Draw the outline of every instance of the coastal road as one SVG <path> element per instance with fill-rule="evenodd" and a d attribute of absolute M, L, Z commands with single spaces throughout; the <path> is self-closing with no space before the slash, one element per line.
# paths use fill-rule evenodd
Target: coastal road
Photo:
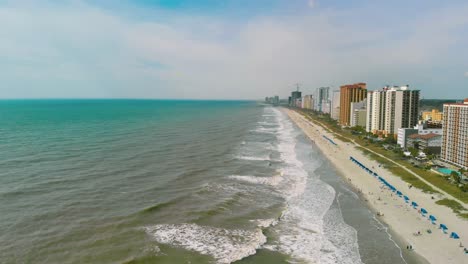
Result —
<path fill-rule="evenodd" d="M 456 201 L 461 204 L 464 208 L 466 211 L 468 206 L 468 205 L 462 201 L 445 192 L 445 191 L 434 185 L 423 178 L 419 175 L 410 170 L 404 166 L 396 162 L 389 158 L 361 145 L 358 143 L 354 141 L 354 139 L 346 137 L 330 130 L 324 125 L 320 122 L 316 121 L 313 121 L 319 124 L 330 133 L 334 134 L 347 139 L 349 140 L 355 145 L 367 150 L 368 151 L 385 159 L 400 167 L 413 175 L 419 179 L 423 182 L 442 194 L 448 198 L 449 198 Z M 296 111 L 301 117 L 302 119 L 311 125 L 315 125 L 307 119 L 300 113 Z"/>

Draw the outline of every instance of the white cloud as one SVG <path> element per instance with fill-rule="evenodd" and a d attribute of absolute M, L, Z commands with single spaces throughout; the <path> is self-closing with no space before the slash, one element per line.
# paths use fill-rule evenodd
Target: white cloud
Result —
<path fill-rule="evenodd" d="M 0 86 L 0 97 L 67 97 L 71 96 L 84 97 L 258 98 L 262 98 L 267 94 L 279 94 L 284 97 L 297 81 L 309 88 L 326 85 L 338 85 L 349 82 L 368 81 L 372 85 L 391 83 L 414 83 L 412 78 L 429 79 L 424 74 L 446 56 L 452 44 L 459 40 L 459 35 L 453 33 L 453 25 L 467 25 L 465 20 L 440 17 L 436 19 L 426 18 L 424 22 L 408 20 L 403 21 L 407 35 L 403 37 L 398 28 L 383 28 L 372 24 L 364 26 L 350 23 L 358 15 L 354 9 L 351 13 L 329 11 L 316 15 L 307 15 L 292 17 L 257 17 L 245 22 L 230 22 L 221 18 L 174 15 L 170 21 L 135 20 L 116 13 L 110 13 L 83 4 L 67 8 L 61 7 L 51 9 L 24 7 L 0 8 L 0 36 L 0 77 L 5 85 Z M 443 20 L 445 27 L 437 23 Z"/>

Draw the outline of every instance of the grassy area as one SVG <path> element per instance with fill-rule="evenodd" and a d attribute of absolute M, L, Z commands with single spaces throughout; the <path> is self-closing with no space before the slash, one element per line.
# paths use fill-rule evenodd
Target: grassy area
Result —
<path fill-rule="evenodd" d="M 378 162 L 383 165 L 383 167 L 387 169 L 394 174 L 409 184 L 413 185 L 413 187 L 420 189 L 427 193 L 439 193 L 428 185 L 407 171 L 400 167 L 392 163 L 386 159 L 371 152 L 361 147 L 355 147 L 360 150 L 370 158 Z"/>
<path fill-rule="evenodd" d="M 459 203 L 453 200 L 449 199 L 443 199 L 436 202 L 437 204 L 446 206 L 452 209 L 456 214 L 465 219 L 468 219 L 468 213 L 464 212 L 464 207 Z"/>
<path fill-rule="evenodd" d="M 411 171 L 415 173 L 427 181 L 441 189 L 450 194 L 454 197 L 464 202 L 468 203 L 468 193 L 463 191 L 458 187 L 450 182 L 444 177 L 438 174 L 420 167 L 416 167 L 410 163 L 406 160 L 402 159 L 400 155 L 392 151 L 386 150 L 379 146 L 371 144 L 364 140 L 360 139 L 355 141 L 356 142 L 386 157 L 391 159 L 397 163 L 403 166 Z M 408 174 L 408 172 L 400 168 L 401 170 Z M 380 160 L 386 160 L 384 159 L 380 157 Z"/>
<path fill-rule="evenodd" d="M 431 171 L 425 170 L 423 169 L 410 166 L 406 166 L 406 167 L 426 180 L 432 184 L 436 186 L 460 200 L 468 203 L 468 194 L 467 192 L 463 192 L 460 188 L 453 184 L 448 181 L 446 177 L 442 176 Z"/>

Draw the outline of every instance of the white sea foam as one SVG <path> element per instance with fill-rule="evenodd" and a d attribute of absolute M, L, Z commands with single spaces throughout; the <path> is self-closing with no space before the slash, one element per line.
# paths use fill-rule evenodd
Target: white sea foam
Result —
<path fill-rule="evenodd" d="M 267 156 L 262 157 L 248 156 L 236 156 L 236 158 L 244 160 L 257 161 L 270 161 L 270 158 Z"/>
<path fill-rule="evenodd" d="M 344 223 L 339 212 L 334 214 L 330 209 L 335 196 L 335 190 L 329 185 L 320 180 L 316 174 L 309 176 L 302 163 L 297 157 L 296 148 L 295 130 L 290 120 L 286 118 L 280 111 L 274 109 L 279 127 L 277 137 L 279 154 L 285 165 L 282 170 L 284 179 L 277 187 L 284 196 L 287 202 L 287 208 L 283 213 L 278 224 L 272 230 L 279 239 L 263 247 L 287 254 L 300 261 L 315 263 L 360 263 L 360 257 L 357 249 L 357 241 L 355 230 Z M 324 217 L 328 213 L 330 217 Z"/>
<path fill-rule="evenodd" d="M 261 219 L 251 220 L 252 222 L 256 222 L 258 227 L 263 228 L 265 228 L 276 225 L 278 223 L 278 219 L 274 219 L 273 218 L 269 219 Z"/>
<path fill-rule="evenodd" d="M 257 122 L 257 124 L 262 125 L 272 126 L 276 124 L 273 123 L 264 121 L 261 121 Z"/>
<path fill-rule="evenodd" d="M 209 255 L 213 257 L 217 263 L 230 263 L 251 255 L 255 254 L 257 249 L 266 242 L 266 238 L 263 234 L 260 228 L 253 230 L 231 230 L 222 228 L 218 228 L 193 224 L 164 224 L 146 227 L 145 230 L 148 234 L 152 235 L 158 243 L 171 245 L 194 251 L 204 255 Z"/>
<path fill-rule="evenodd" d="M 277 175 L 269 177 L 249 176 L 233 175 L 228 177 L 237 180 L 251 183 L 256 184 L 263 184 L 267 185 L 274 186 L 278 185 L 282 180 L 282 177 L 279 175 Z"/>
<path fill-rule="evenodd" d="M 263 128 L 256 128 L 249 131 L 252 132 L 264 134 L 276 134 L 276 130 Z"/>

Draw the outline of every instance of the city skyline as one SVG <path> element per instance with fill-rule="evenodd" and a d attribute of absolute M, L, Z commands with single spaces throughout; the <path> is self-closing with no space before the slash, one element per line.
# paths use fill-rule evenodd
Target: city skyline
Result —
<path fill-rule="evenodd" d="M 0 44 L 0 74 L 3 84 L 0 90 L 0 98 L 149 98 L 218 99 L 260 99 L 265 94 L 277 94 L 283 99 L 298 80 L 306 90 L 328 85 L 332 90 L 344 83 L 367 82 L 369 91 L 385 85 L 410 83 L 416 89 L 424 90 L 424 98 L 461 99 L 468 84 L 468 61 L 466 29 L 468 25 L 468 3 L 461 1 L 427 1 L 379 3 L 364 0 L 350 2 L 311 0 L 239 1 L 186 0 L 168 1 L 125 1 L 117 4 L 113 1 L 66 1 L 59 4 L 47 1 L 0 1 L 0 34 L 3 40 Z"/>

